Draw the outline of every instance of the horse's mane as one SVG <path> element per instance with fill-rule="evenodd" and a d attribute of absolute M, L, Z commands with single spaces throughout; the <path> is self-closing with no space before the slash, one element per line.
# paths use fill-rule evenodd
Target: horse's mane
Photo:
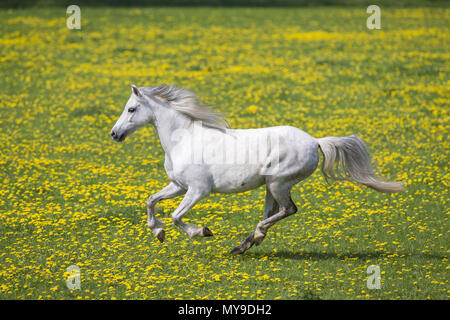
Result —
<path fill-rule="evenodd" d="M 162 84 L 156 87 L 141 87 L 140 89 L 144 95 L 153 96 L 164 100 L 170 107 L 196 121 L 202 121 L 203 125 L 215 128 L 222 129 L 228 128 L 230 127 L 229 123 L 223 114 L 216 112 L 201 104 L 196 94 L 188 89 Z"/>

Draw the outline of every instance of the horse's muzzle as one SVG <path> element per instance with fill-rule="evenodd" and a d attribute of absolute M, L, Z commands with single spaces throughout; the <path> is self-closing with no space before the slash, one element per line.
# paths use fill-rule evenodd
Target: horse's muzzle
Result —
<path fill-rule="evenodd" d="M 114 129 L 110 132 L 111 136 L 115 141 L 120 142 L 124 140 L 126 136 L 125 132 L 119 135 Z"/>

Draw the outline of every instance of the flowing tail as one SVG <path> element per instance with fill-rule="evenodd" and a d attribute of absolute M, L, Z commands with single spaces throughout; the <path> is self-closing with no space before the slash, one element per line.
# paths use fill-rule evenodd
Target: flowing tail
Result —
<path fill-rule="evenodd" d="M 345 180 L 353 182 L 357 182 L 380 192 L 391 193 L 404 191 L 405 189 L 402 182 L 390 182 L 384 181 L 374 173 L 371 164 L 371 158 L 368 149 L 362 140 L 356 135 L 342 137 L 328 137 L 317 139 L 320 149 L 324 155 L 324 159 L 322 167 L 322 171 L 326 179 L 341 180 Z"/>

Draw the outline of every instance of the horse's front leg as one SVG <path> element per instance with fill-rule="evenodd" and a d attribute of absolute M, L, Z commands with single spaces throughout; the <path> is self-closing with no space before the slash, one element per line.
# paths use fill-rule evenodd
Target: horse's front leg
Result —
<path fill-rule="evenodd" d="M 160 242 L 163 242 L 165 238 L 164 224 L 159 220 L 155 216 L 155 212 L 154 208 L 157 202 L 166 199 L 170 199 L 183 194 L 187 191 L 172 182 L 160 191 L 150 196 L 147 202 L 147 214 L 148 212 L 147 220 L 148 226 L 153 232 L 156 236 Z"/>
<path fill-rule="evenodd" d="M 195 205 L 199 201 L 210 193 L 209 188 L 193 188 L 189 187 L 188 191 L 178 207 L 172 214 L 172 219 L 175 225 L 179 226 L 182 230 L 186 232 L 190 238 L 197 236 L 213 236 L 212 232 L 206 227 L 199 227 L 191 224 L 187 224 L 182 221 L 182 216 Z"/>

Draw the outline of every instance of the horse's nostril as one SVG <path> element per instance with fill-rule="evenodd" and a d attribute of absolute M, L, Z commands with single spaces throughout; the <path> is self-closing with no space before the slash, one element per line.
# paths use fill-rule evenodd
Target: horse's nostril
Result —
<path fill-rule="evenodd" d="M 116 135 L 115 131 L 111 131 L 111 136 L 114 138 Z"/>

